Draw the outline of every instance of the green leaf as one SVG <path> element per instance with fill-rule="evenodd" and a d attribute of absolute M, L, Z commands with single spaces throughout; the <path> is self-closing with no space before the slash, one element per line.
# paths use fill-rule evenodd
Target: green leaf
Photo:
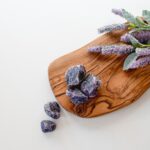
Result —
<path fill-rule="evenodd" d="M 143 44 L 142 48 L 150 47 L 150 43 L 148 41 L 148 44 Z"/>
<path fill-rule="evenodd" d="M 136 27 L 136 25 L 132 23 L 129 23 L 129 27 L 134 28 Z"/>
<path fill-rule="evenodd" d="M 136 21 L 138 25 L 138 27 L 140 27 L 147 26 L 147 25 L 144 21 L 144 19 L 143 21 L 141 17 L 136 17 Z"/>
<path fill-rule="evenodd" d="M 135 61 L 136 61 L 136 60 L 138 57 L 136 53 L 134 53 L 136 52 L 132 53 L 129 55 L 128 56 L 125 60 L 124 62 L 123 69 L 123 70 L 127 70 L 130 69 L 131 64 Z"/>
<path fill-rule="evenodd" d="M 146 27 L 135 28 L 129 31 L 130 34 L 134 32 L 143 31 L 143 30 L 146 31 L 150 31 L 150 26 Z"/>
<path fill-rule="evenodd" d="M 142 14 L 144 18 L 147 22 L 150 22 L 150 11 L 146 10 L 144 10 L 143 9 Z"/>
<path fill-rule="evenodd" d="M 143 44 L 138 41 L 135 37 L 130 34 L 129 35 L 129 39 L 132 45 L 135 47 L 143 48 L 150 47 L 150 46 L 149 42 L 148 44 Z"/>
<path fill-rule="evenodd" d="M 122 9 L 122 12 L 123 16 L 127 21 L 136 25 L 138 25 L 138 24 L 135 17 L 130 13 L 128 12 L 124 9 Z"/>
<path fill-rule="evenodd" d="M 130 41 L 134 47 L 143 47 L 143 44 L 142 44 L 134 37 L 130 34 L 129 33 L 129 37 Z"/>

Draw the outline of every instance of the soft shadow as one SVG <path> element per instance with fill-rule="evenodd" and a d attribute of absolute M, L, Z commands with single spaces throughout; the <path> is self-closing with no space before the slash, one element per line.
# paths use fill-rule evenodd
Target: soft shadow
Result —
<path fill-rule="evenodd" d="M 122 122 L 124 119 L 128 119 L 131 115 L 135 115 L 140 109 L 144 109 L 145 104 L 150 106 L 150 100 L 149 102 L 150 93 L 150 89 L 148 90 L 135 102 L 123 108 L 107 114 L 93 118 L 81 118 L 72 114 L 65 114 L 66 116 L 76 124 L 80 126 L 82 128 L 86 128 L 94 130 L 97 130 L 99 128 L 104 129 L 102 128 L 107 128 L 109 126 L 113 126 L 120 123 L 118 122 Z"/>

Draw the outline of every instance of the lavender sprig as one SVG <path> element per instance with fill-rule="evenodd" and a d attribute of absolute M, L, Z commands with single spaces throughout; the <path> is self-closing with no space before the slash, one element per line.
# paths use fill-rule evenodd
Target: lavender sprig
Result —
<path fill-rule="evenodd" d="M 143 31 L 145 30 L 141 31 L 135 32 L 130 33 L 133 37 L 134 37 L 141 43 L 148 43 L 148 42 L 150 38 L 150 31 Z M 120 40 L 127 43 L 130 43 L 130 37 L 129 33 L 127 33 L 125 34 L 123 36 L 122 35 Z"/>
<path fill-rule="evenodd" d="M 123 17 L 123 9 L 112 9 L 112 13 L 113 13 L 122 17 Z"/>
<path fill-rule="evenodd" d="M 110 32 L 117 30 L 127 29 L 130 30 L 129 32 L 121 36 L 120 41 L 131 44 L 132 45 L 105 45 L 90 47 L 88 50 L 89 52 L 100 53 L 104 55 L 113 54 L 121 55 L 124 54 L 129 54 L 127 58 L 125 59 L 123 69 L 124 70 L 132 69 L 145 66 L 145 65 L 150 64 L 150 21 L 149 23 L 150 17 L 150 11 L 146 10 L 143 11 L 143 16 L 141 17 L 136 17 L 124 9 L 112 9 L 112 13 L 118 15 L 127 20 L 127 23 L 121 24 L 116 24 L 108 25 L 98 29 L 98 31 L 99 33 Z"/>
<path fill-rule="evenodd" d="M 99 28 L 98 31 L 99 33 L 110 32 L 117 30 L 126 29 L 127 27 L 127 25 L 125 24 L 111 24 L 113 25 L 109 25 Z"/>
<path fill-rule="evenodd" d="M 131 64 L 129 69 L 135 69 L 141 67 L 143 67 L 149 64 L 150 64 L 150 56 L 146 56 L 141 58 L 140 58 L 135 61 Z"/>
<path fill-rule="evenodd" d="M 109 46 L 104 46 L 101 51 L 103 52 L 100 52 L 104 55 L 115 54 L 119 55 L 131 53 L 134 49 L 134 47 L 130 45 L 107 45 Z"/>
<path fill-rule="evenodd" d="M 138 23 L 135 17 L 130 13 L 124 9 L 112 9 L 112 11 L 113 13 L 122 17 L 128 21 L 130 25 L 134 26 L 134 27 L 138 26 Z"/>
<path fill-rule="evenodd" d="M 146 21 L 150 23 L 150 11 L 146 10 L 143 10 L 142 13 L 143 16 Z"/>
<path fill-rule="evenodd" d="M 136 51 L 135 49 L 137 56 L 145 56 L 150 55 L 150 48 L 136 48 Z"/>
<path fill-rule="evenodd" d="M 100 53 L 102 48 L 102 46 L 92 46 L 94 47 L 89 47 L 88 50 L 90 52 Z"/>
<path fill-rule="evenodd" d="M 117 55 L 128 54 L 132 52 L 133 50 L 134 52 L 134 47 L 130 45 L 103 45 L 105 46 L 101 45 L 103 46 L 98 46 L 89 48 L 88 51 L 90 52 L 94 52 L 98 53 L 98 52 L 104 55 L 117 54 Z"/>

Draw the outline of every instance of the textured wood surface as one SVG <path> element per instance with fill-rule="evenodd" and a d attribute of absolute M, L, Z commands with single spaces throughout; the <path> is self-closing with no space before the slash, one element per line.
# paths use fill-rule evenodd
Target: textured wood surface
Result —
<path fill-rule="evenodd" d="M 57 59 L 49 65 L 48 73 L 49 77 L 50 84 L 56 98 L 63 107 L 70 112 L 82 117 L 93 117 L 108 113 L 123 107 L 130 104 L 136 100 L 149 88 L 150 84 L 150 65 L 146 67 L 134 70 L 128 71 L 122 71 L 123 62 L 126 56 L 113 56 L 115 55 L 108 56 L 103 56 L 99 54 L 95 54 L 87 52 L 87 47 L 91 46 L 103 44 L 110 44 L 119 43 L 119 39 L 122 34 L 127 31 L 118 31 L 112 33 L 106 34 L 98 38 L 92 42 L 81 48 Z M 85 104 L 76 106 L 71 103 L 69 99 L 65 94 L 66 88 L 66 83 L 64 77 L 65 72 L 71 65 L 81 64 L 85 65 L 87 72 L 90 72 L 95 75 L 99 77 L 102 81 L 102 86 L 99 91 L 99 96 L 89 102 Z"/>

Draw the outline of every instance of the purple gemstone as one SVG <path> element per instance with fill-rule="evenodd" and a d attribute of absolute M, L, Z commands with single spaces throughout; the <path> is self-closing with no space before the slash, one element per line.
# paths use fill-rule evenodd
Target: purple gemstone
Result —
<path fill-rule="evenodd" d="M 46 114 L 54 119 L 58 119 L 60 116 L 60 107 L 58 103 L 56 102 L 50 102 L 44 105 L 44 109 L 46 113 Z"/>
<path fill-rule="evenodd" d="M 82 65 L 75 65 L 77 66 L 72 66 L 72 67 L 68 69 L 65 75 L 66 80 L 68 87 L 71 87 L 79 85 L 84 78 L 86 74 L 86 71 L 84 66 Z"/>
<path fill-rule="evenodd" d="M 82 82 L 81 86 L 81 90 L 84 94 L 90 98 L 96 97 L 97 95 L 97 91 L 101 84 L 101 81 L 95 76 L 91 74 L 89 75 L 88 75 L 86 79 Z"/>
<path fill-rule="evenodd" d="M 51 132 L 55 130 L 56 128 L 56 124 L 53 122 L 49 120 L 43 120 L 41 123 L 41 128 L 44 133 Z"/>
<path fill-rule="evenodd" d="M 70 97 L 71 98 L 71 102 L 76 105 L 81 104 L 82 104 L 88 101 L 88 97 L 82 93 L 79 89 L 75 88 L 76 89 L 69 89 L 66 91 L 66 95 Z"/>

